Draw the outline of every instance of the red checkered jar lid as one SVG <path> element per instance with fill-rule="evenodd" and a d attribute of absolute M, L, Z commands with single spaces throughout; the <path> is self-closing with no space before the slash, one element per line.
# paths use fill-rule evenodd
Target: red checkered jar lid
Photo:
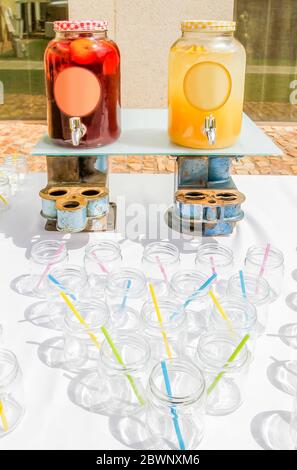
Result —
<path fill-rule="evenodd" d="M 82 21 L 76 20 L 68 20 L 66 21 L 54 21 L 54 30 L 58 32 L 84 31 L 108 31 L 108 21 L 86 20 Z"/>

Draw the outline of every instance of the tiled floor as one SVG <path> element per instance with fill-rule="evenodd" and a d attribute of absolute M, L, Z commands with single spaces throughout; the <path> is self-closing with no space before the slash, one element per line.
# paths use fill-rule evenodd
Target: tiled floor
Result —
<path fill-rule="evenodd" d="M 260 126 L 270 137 L 274 139 L 275 143 L 283 149 L 284 155 L 281 157 L 264 157 L 243 158 L 233 164 L 233 174 L 268 174 L 297 175 L 297 124 L 290 126 Z M 35 143 L 43 134 L 46 130 L 46 125 L 42 123 L 33 123 L 18 121 L 2 121 L 0 124 L 0 158 L 10 154 L 22 154 L 28 156 L 29 167 L 31 171 L 45 171 L 45 157 L 29 157 L 30 150 Z M 110 164 L 112 172 L 121 173 L 139 172 L 146 173 L 166 173 L 174 171 L 174 162 L 167 157 L 163 157 L 155 158 L 151 156 L 118 156 L 111 158 Z"/>

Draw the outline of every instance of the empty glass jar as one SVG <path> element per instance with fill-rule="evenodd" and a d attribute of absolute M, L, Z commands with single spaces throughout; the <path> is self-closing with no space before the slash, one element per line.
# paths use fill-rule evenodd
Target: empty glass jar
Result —
<path fill-rule="evenodd" d="M 268 253 L 267 259 L 264 262 L 267 246 L 253 246 L 248 249 L 245 260 L 245 271 L 254 275 L 262 277 L 263 276 L 267 281 L 271 290 L 270 294 L 273 302 L 281 293 L 284 275 L 284 255 L 280 250 L 272 246 Z"/>
<path fill-rule="evenodd" d="M 247 301 L 255 306 L 257 310 L 257 316 L 259 324 L 260 333 L 264 333 L 267 324 L 269 307 L 269 303 L 271 302 L 270 293 L 270 288 L 267 282 L 263 277 L 261 278 L 252 274 L 244 274 L 244 281 L 245 285 L 246 297 Z M 228 295 L 233 297 L 235 296 L 243 299 L 243 297 L 240 275 L 236 274 L 229 279 L 228 286 Z"/>
<path fill-rule="evenodd" d="M 14 165 L 16 169 L 16 172 L 18 180 L 18 184 L 22 185 L 24 182 L 28 172 L 28 167 L 26 157 L 22 155 L 10 155 L 5 158 L 5 163 Z"/>
<path fill-rule="evenodd" d="M 213 331 L 215 332 L 204 333 L 199 337 L 197 350 L 196 363 L 203 372 L 205 378 L 207 390 L 206 413 L 213 415 L 226 415 L 235 411 L 242 403 L 244 398 L 245 384 L 249 368 L 250 358 L 247 347 L 245 345 L 238 354 L 232 361 L 227 362 L 243 338 L 237 335 L 233 337 L 223 331 Z"/>
<path fill-rule="evenodd" d="M 123 364 L 120 364 L 108 342 L 104 341 L 100 352 L 99 369 L 99 373 L 106 382 L 109 397 L 108 404 L 109 412 L 116 413 L 116 415 L 129 415 L 144 410 L 146 403 L 146 386 L 151 368 L 151 362 L 150 349 L 149 345 L 145 339 L 139 336 L 133 335 L 117 335 L 111 337 L 115 347 L 121 358 Z"/>
<path fill-rule="evenodd" d="M 103 240 L 101 241 L 95 242 L 88 245 L 85 250 L 85 255 L 84 262 L 90 288 L 93 296 L 102 295 L 106 286 L 106 282 L 107 274 L 115 270 L 119 270 L 122 260 L 121 249 L 119 244 L 113 241 L 107 240 Z"/>
<path fill-rule="evenodd" d="M 15 194 L 18 188 L 18 176 L 15 164 L 11 161 L 12 162 L 6 162 L 0 166 L 0 176 L 5 176 L 8 178 L 11 189 L 11 194 Z"/>
<path fill-rule="evenodd" d="M 148 406 L 146 420 L 146 424 L 148 431 L 156 441 L 155 449 L 186 450 L 196 450 L 203 438 L 204 428 L 205 400 L 205 383 L 203 375 L 197 366 L 190 361 L 178 359 L 168 359 L 156 365 L 150 375 L 148 386 Z"/>
<path fill-rule="evenodd" d="M 154 305 L 151 301 L 145 303 L 141 311 L 141 328 L 144 335 L 147 339 L 151 347 L 152 353 L 152 357 L 156 360 L 169 357 L 168 348 L 164 339 L 164 332 L 165 332 L 172 358 L 183 354 L 183 345 L 186 340 L 187 328 L 186 317 L 184 309 L 180 303 L 176 301 L 160 298 L 158 300 L 158 304 L 162 317 L 162 328 L 160 325 Z"/>
<path fill-rule="evenodd" d="M 161 296 L 168 295 L 170 279 L 173 273 L 178 269 L 180 261 L 180 256 L 178 248 L 174 245 L 168 242 L 164 242 L 154 242 L 147 245 L 144 250 L 142 261 L 144 271 L 149 281 L 153 283 L 157 295 Z"/>
<path fill-rule="evenodd" d="M 146 277 L 142 272 L 136 269 L 126 268 L 123 268 L 108 275 L 105 293 L 107 302 L 111 311 L 113 324 L 115 328 L 122 328 L 127 323 L 129 323 L 132 317 L 138 316 L 141 308 L 148 295 Z"/>
<path fill-rule="evenodd" d="M 51 269 L 49 273 L 51 279 L 47 279 L 48 288 L 47 293 L 48 298 L 53 299 L 60 297 L 60 292 L 62 291 L 68 295 L 72 300 L 76 300 L 84 297 L 88 297 L 88 282 L 86 273 L 84 269 L 79 266 L 75 265 L 61 265 Z"/>
<path fill-rule="evenodd" d="M 64 356 L 66 366 L 71 369 L 79 369 L 83 367 L 89 369 L 96 369 L 99 356 L 99 350 L 104 337 L 100 327 L 104 326 L 108 328 L 110 319 L 107 305 L 103 302 L 96 299 L 89 299 L 86 301 L 80 301 L 74 305 L 86 324 L 82 324 L 70 310 L 68 310 L 64 320 L 64 326 L 63 330 L 64 338 Z"/>
<path fill-rule="evenodd" d="M 195 262 L 198 270 L 204 273 L 209 277 L 216 272 L 217 278 L 214 283 L 213 288 L 218 294 L 222 295 L 226 293 L 227 286 L 227 282 L 232 272 L 234 262 L 234 258 L 232 250 L 225 246 L 214 243 L 206 243 L 200 245 L 198 248 Z"/>
<path fill-rule="evenodd" d="M 209 332 L 216 330 L 223 330 L 227 331 L 231 338 L 237 336 L 242 338 L 248 333 L 250 337 L 248 341 L 247 346 L 250 351 L 253 351 L 255 346 L 256 341 L 259 335 L 259 327 L 257 319 L 257 314 L 256 307 L 244 299 L 237 297 L 226 297 L 221 299 L 220 300 L 220 304 L 224 311 L 227 318 L 227 320 L 222 317 L 216 306 L 213 306 L 208 329 Z"/>
<path fill-rule="evenodd" d="M 23 382 L 22 373 L 16 356 L 10 351 L 4 349 L 0 349 L 0 438 L 3 437 L 14 430 L 20 422 L 25 412 Z"/>
<path fill-rule="evenodd" d="M 30 262 L 30 276 L 27 281 L 27 292 L 32 291 L 35 296 L 43 298 L 47 296 L 51 291 L 49 287 L 48 275 L 53 268 L 65 266 L 68 261 L 68 254 L 65 242 L 53 240 L 46 240 L 34 244 L 31 251 Z M 23 287 L 26 291 L 26 286 Z"/>
<path fill-rule="evenodd" d="M 0 211 L 6 210 L 10 205 L 11 192 L 11 188 L 8 176 L 1 174 L 1 168 L 0 171 Z"/>

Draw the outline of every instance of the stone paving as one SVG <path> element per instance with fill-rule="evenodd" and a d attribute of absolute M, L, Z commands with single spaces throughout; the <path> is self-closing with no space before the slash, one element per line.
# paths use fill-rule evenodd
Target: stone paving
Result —
<path fill-rule="evenodd" d="M 264 125 L 259 125 L 275 142 L 279 146 L 283 149 L 284 155 L 281 157 L 263 157 L 243 158 L 233 164 L 233 174 L 250 174 L 254 175 L 258 174 L 263 175 L 273 174 L 280 175 L 297 175 L 297 124 L 282 126 L 276 125 L 272 126 Z M 40 122 L 10 121 L 0 121 L 0 162 L 4 156 L 12 154 L 22 154 L 27 156 L 30 171 L 45 171 L 46 166 L 45 157 L 30 157 L 29 154 L 32 147 L 36 142 L 46 131 L 46 125 Z M 152 156 L 118 156 L 110 158 L 110 168 L 112 172 L 119 173 L 132 173 L 136 172 L 145 173 L 168 173 L 174 171 L 174 161 L 164 156 L 156 158 Z"/>

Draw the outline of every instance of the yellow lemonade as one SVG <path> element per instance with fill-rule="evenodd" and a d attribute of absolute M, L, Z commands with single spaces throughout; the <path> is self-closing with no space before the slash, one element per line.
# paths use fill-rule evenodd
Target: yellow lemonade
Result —
<path fill-rule="evenodd" d="M 169 134 L 172 141 L 180 145 L 187 147 L 207 149 L 222 148 L 233 145 L 239 136 L 241 128 L 244 90 L 245 66 L 246 58 L 244 48 L 233 36 L 232 32 L 227 30 L 211 29 L 213 23 L 218 26 L 221 22 L 209 22 L 209 28 L 189 30 L 182 26 L 184 36 L 171 47 L 169 61 Z M 195 22 L 191 21 L 182 24 L 203 24 L 207 22 Z"/>

